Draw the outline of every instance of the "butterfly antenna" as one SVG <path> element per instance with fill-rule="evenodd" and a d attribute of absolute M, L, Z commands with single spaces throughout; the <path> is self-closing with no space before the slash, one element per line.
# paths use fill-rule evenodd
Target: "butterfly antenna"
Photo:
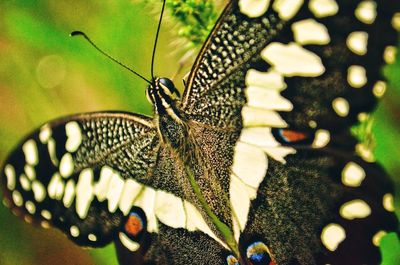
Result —
<path fill-rule="evenodd" d="M 163 15 L 165 7 L 166 0 L 163 0 L 163 3 L 161 12 L 160 16 L 157 30 L 155 40 L 153 47 L 152 57 L 151 64 L 151 74 L 153 81 L 154 79 L 154 62 L 156 50 L 159 34 L 161 26 Z"/>
<path fill-rule="evenodd" d="M 105 56 L 110 59 L 124 68 L 128 70 L 148 83 L 151 84 L 151 81 L 150 81 L 138 73 L 122 63 L 106 53 L 97 46 L 84 32 L 78 31 L 74 31 L 69 35 L 72 37 L 76 36 L 80 36 L 87 40 L 95 49 Z"/>

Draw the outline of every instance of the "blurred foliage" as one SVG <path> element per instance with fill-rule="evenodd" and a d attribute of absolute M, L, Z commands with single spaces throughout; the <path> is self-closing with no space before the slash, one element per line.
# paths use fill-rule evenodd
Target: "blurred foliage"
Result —
<path fill-rule="evenodd" d="M 190 46 L 197 47 L 203 43 L 206 38 L 213 27 L 217 18 L 213 1 L 200 1 L 193 0 L 189 1 L 167 1 L 170 12 L 175 20 L 179 22 L 179 28 L 178 35 L 190 41 Z"/>
<path fill-rule="evenodd" d="M 201 46 L 214 26 L 217 19 L 216 7 L 214 1 L 198 0 L 170 0 L 166 2 L 166 14 L 167 21 L 170 21 L 178 26 L 176 28 L 178 36 L 182 39 L 182 42 L 187 49 L 196 49 Z M 148 0 L 137 0 L 145 3 L 150 7 L 154 7 L 154 1 Z M 154 14 L 159 14 L 159 8 L 155 8 Z"/>
<path fill-rule="evenodd" d="M 47 121 L 66 114 L 103 110 L 120 110 L 151 114 L 151 107 L 146 100 L 144 93 L 146 83 L 103 57 L 84 41 L 67 37 L 74 30 L 83 30 L 104 50 L 133 68 L 146 77 L 150 77 L 150 59 L 157 23 L 158 13 L 150 9 L 158 10 L 160 1 L 153 7 L 149 0 L 94 1 L 44 0 L 40 1 L 12 0 L 2 0 L 0 6 L 0 161 L 4 161 L 6 156 L 23 136 Z M 45 230 L 27 225 L 10 214 L 9 210 L 0 205 L 0 265 L 73 264 L 116 264 L 113 246 L 97 250 L 85 251 L 75 246 L 56 230 Z M 214 1 L 172 1 L 168 4 L 170 19 L 169 24 L 175 25 L 172 31 L 163 26 L 157 52 L 155 70 L 156 74 L 168 77 L 175 76 L 174 69 L 179 69 L 179 59 L 186 53 L 188 48 L 198 47 L 216 19 Z M 384 69 L 390 80 L 390 88 L 373 116 L 372 132 L 367 135 L 373 135 L 376 140 L 376 157 L 394 177 L 398 190 L 400 186 L 400 149 L 397 145 L 400 135 L 400 105 L 400 59 L 395 64 Z M 388 235 L 382 242 L 386 264 L 399 264 L 399 244 L 396 236 Z M 186 45 L 175 41 L 179 36 L 187 39 Z M 184 69 L 189 71 L 191 63 L 187 63 Z M 370 132 L 371 125 L 365 125 Z"/>

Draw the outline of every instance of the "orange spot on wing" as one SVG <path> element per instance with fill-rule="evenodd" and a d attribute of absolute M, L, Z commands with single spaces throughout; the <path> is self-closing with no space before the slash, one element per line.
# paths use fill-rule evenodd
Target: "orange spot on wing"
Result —
<path fill-rule="evenodd" d="M 134 215 L 130 216 L 125 225 L 125 231 L 129 234 L 133 236 L 137 236 L 143 229 L 143 224 L 139 217 L 138 217 Z"/>
<path fill-rule="evenodd" d="M 304 133 L 296 131 L 284 129 L 283 131 L 282 129 L 282 136 L 289 142 L 295 142 L 305 140 L 307 137 L 308 136 Z"/>

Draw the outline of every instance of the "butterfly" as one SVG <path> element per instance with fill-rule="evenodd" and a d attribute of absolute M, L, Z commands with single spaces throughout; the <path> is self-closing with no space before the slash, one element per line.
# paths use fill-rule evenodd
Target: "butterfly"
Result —
<path fill-rule="evenodd" d="M 34 223 L 57 227 L 79 246 L 99 247 L 115 243 L 120 264 L 226 264 L 230 265 L 285 264 L 378 264 L 381 260 L 378 246 L 383 235 L 390 231 L 398 231 L 398 221 L 394 213 L 393 197 L 394 189 L 389 177 L 374 160 L 369 150 L 351 135 L 350 128 L 370 112 L 387 85 L 380 71 L 383 64 L 392 63 L 400 24 L 400 3 L 395 1 L 351 0 L 235 0 L 229 2 L 202 48 L 191 70 L 182 97 L 170 78 L 154 77 L 146 89 L 146 95 L 154 110 L 154 117 L 122 112 L 102 112 L 77 114 L 46 123 L 25 138 L 6 160 L 1 172 L 6 201 L 11 208 Z"/>

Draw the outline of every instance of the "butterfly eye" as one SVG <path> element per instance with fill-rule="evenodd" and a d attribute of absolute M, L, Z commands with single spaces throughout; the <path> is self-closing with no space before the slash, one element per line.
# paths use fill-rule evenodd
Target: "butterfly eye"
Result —
<path fill-rule="evenodd" d="M 248 247 L 246 253 L 247 257 L 251 263 L 251 264 L 256 265 L 265 265 L 263 264 L 269 265 L 273 265 L 274 263 L 271 259 L 268 248 L 264 243 L 260 242 L 255 242 Z"/>
<path fill-rule="evenodd" d="M 141 240 L 143 235 L 146 230 L 147 224 L 146 216 L 142 209 L 135 207 L 131 210 L 126 221 L 122 230 L 119 234 L 119 238 L 121 242 L 125 247 L 131 251 L 135 251 L 139 249 Z"/>
<path fill-rule="evenodd" d="M 238 260 L 237 259 L 237 258 L 232 255 L 229 255 L 227 258 L 227 265 L 240 265 Z"/>
<path fill-rule="evenodd" d="M 161 86 L 168 95 L 177 95 L 175 96 L 180 97 L 180 94 L 176 87 L 175 87 L 173 83 L 170 79 L 166 78 L 161 78 L 160 77 L 159 82 Z"/>

